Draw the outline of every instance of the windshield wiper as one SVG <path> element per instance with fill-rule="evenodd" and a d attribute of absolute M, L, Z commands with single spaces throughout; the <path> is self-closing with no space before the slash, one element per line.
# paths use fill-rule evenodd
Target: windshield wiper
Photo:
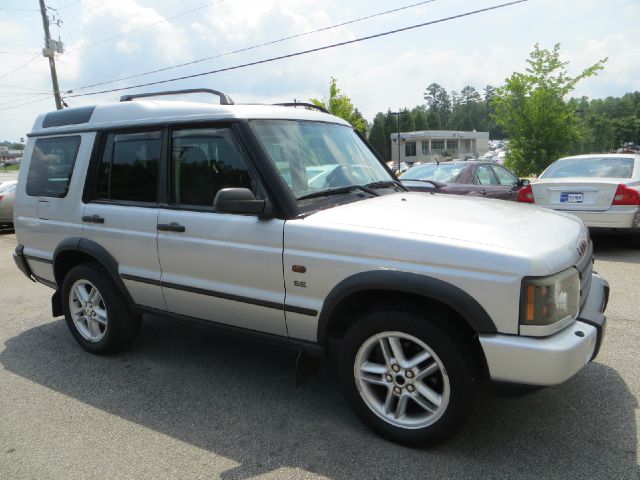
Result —
<path fill-rule="evenodd" d="M 340 187 L 323 190 L 307 194 L 297 198 L 297 200 L 301 200 L 326 196 L 348 193 L 354 190 L 360 190 L 370 194 L 374 196 L 379 196 L 379 193 L 374 190 L 368 186 L 358 185 L 350 185 L 348 186 Z"/>
<path fill-rule="evenodd" d="M 373 189 L 382 188 L 397 187 L 404 191 L 406 191 L 407 190 L 405 186 L 400 182 L 396 180 L 390 180 L 386 181 L 379 181 L 370 183 L 365 186 Z"/>

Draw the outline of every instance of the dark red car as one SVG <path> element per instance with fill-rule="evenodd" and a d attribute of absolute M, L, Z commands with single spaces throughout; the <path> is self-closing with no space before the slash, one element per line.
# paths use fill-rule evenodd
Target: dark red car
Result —
<path fill-rule="evenodd" d="M 528 180 L 522 180 L 503 166 L 491 162 L 481 161 L 456 161 L 448 162 L 422 164 L 411 168 L 404 173 L 400 179 L 405 187 L 413 191 L 433 192 L 494 198 L 516 201 L 518 190 L 523 186 L 528 184 Z"/>

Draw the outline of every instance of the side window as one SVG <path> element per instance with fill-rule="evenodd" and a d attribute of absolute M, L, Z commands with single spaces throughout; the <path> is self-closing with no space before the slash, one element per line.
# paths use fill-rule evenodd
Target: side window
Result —
<path fill-rule="evenodd" d="M 486 165 L 480 165 L 476 168 L 475 179 L 475 183 L 481 185 L 497 185 L 498 182 L 490 166 Z"/>
<path fill-rule="evenodd" d="M 36 140 L 31 157 L 27 180 L 26 191 L 28 196 L 39 196 L 61 198 L 65 197 L 68 191 L 70 181 L 81 140 L 79 136 L 71 136 L 67 137 L 43 138 Z"/>
<path fill-rule="evenodd" d="M 170 172 L 170 200 L 172 204 L 212 207 L 216 193 L 221 189 L 238 187 L 251 189 L 256 194 L 256 189 L 250 175 L 246 160 L 230 130 L 226 128 L 176 129 L 172 134 L 172 142 Z"/>
<path fill-rule="evenodd" d="M 501 185 L 506 185 L 508 186 L 516 184 L 518 180 L 513 174 L 504 168 L 494 164 L 493 169 Z"/>
<path fill-rule="evenodd" d="M 107 200 L 145 202 L 157 202 L 157 196 L 158 172 L 162 145 L 162 131 L 150 131 L 135 133 L 111 133 L 107 136 L 98 170 L 96 190 L 94 198 Z"/>

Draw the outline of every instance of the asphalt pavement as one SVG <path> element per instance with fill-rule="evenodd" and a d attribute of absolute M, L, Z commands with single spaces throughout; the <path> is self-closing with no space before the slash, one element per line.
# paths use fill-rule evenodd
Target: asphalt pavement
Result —
<path fill-rule="evenodd" d="M 87 354 L 74 342 L 62 318 L 50 318 L 50 288 L 29 282 L 14 266 L 11 255 L 15 245 L 15 235 L 0 235 L 0 479 L 267 479 L 432 479 L 640 479 L 638 463 L 638 399 L 640 395 L 640 362 L 638 358 L 640 299 L 640 236 L 596 235 L 596 270 L 609 280 L 611 288 L 607 334 L 599 358 L 566 383 L 515 398 L 481 397 L 469 424 L 456 438 L 432 449 L 410 449 L 377 438 L 354 417 L 341 396 L 333 363 L 328 362 L 302 386 L 294 388 L 294 354 L 276 347 L 147 317 L 132 349 L 107 358 Z"/>

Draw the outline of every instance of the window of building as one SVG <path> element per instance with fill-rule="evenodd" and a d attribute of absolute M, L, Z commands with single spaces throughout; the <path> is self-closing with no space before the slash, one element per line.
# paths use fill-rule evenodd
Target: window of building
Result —
<path fill-rule="evenodd" d="M 431 149 L 432 153 L 440 153 L 444 152 L 445 148 L 445 141 L 443 140 L 431 140 Z"/>
<path fill-rule="evenodd" d="M 415 157 L 416 155 L 416 142 L 414 141 L 412 142 L 406 142 L 405 145 L 405 156 L 408 157 Z"/>
<path fill-rule="evenodd" d="M 463 139 L 462 142 L 464 152 L 472 152 L 473 147 L 472 140 L 473 139 Z"/>
<path fill-rule="evenodd" d="M 158 172 L 162 146 L 162 135 L 161 130 L 135 133 L 112 133 L 108 134 L 98 171 L 97 185 L 95 198 L 108 200 L 142 202 L 157 202 Z"/>
<path fill-rule="evenodd" d="M 428 155 L 429 153 L 429 142 L 428 140 L 426 141 L 422 141 L 421 144 L 421 149 L 422 155 Z"/>
<path fill-rule="evenodd" d="M 30 162 L 26 188 L 27 195 L 61 198 L 66 196 L 81 140 L 80 136 L 66 136 L 68 137 L 42 138 L 36 140 Z"/>
<path fill-rule="evenodd" d="M 458 151 L 458 141 L 456 140 L 446 140 L 446 151 L 453 153 Z"/>
<path fill-rule="evenodd" d="M 170 164 L 171 188 L 170 197 L 173 204 L 213 207 L 213 202 L 218 191 L 224 188 L 247 188 L 255 191 L 245 158 L 228 128 L 204 128 L 202 129 L 191 129 L 175 130 L 172 135 L 171 166 Z"/>

